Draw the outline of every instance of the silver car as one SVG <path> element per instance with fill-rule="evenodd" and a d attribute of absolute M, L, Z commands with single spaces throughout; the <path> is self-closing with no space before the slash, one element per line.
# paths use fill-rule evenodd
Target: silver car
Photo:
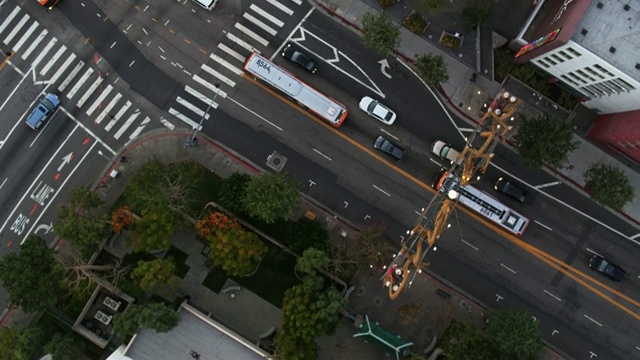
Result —
<path fill-rule="evenodd" d="M 372 97 L 364 96 L 359 103 L 359 108 L 366 113 L 387 125 L 391 125 L 395 122 L 396 118 L 396 114 L 390 109 L 378 101 L 371 98 Z"/>

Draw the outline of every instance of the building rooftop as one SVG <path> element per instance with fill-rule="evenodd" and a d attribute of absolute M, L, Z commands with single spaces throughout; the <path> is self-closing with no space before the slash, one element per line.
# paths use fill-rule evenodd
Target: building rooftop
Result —
<path fill-rule="evenodd" d="M 640 69 L 636 68 L 636 64 L 640 64 L 640 59 L 638 55 L 640 51 L 640 0 L 593 0 L 571 38 L 575 42 L 581 45 L 636 80 L 640 82 Z"/>

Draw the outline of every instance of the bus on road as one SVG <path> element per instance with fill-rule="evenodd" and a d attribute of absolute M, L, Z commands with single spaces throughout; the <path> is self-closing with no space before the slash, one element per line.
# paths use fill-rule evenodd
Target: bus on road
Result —
<path fill-rule="evenodd" d="M 344 121 L 348 114 L 348 110 L 345 106 L 328 96 L 313 88 L 284 69 L 278 66 L 259 54 L 254 52 L 247 59 L 244 66 L 244 70 L 255 78 L 262 81 L 293 99 L 320 118 L 334 127 L 339 127 Z"/>

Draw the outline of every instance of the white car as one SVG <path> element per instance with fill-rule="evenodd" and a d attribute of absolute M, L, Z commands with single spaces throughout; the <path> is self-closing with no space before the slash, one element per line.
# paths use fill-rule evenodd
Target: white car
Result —
<path fill-rule="evenodd" d="M 378 101 L 371 98 L 372 97 L 365 96 L 360 100 L 359 104 L 359 108 L 365 112 L 369 115 L 373 117 L 387 125 L 392 125 L 396 119 L 396 114 L 392 110 L 387 107 L 383 105 Z"/>

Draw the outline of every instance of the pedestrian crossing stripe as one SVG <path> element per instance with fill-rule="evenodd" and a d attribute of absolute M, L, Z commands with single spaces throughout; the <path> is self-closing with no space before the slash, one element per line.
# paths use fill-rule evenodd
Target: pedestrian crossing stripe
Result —
<path fill-rule="evenodd" d="M 214 54 L 211 54 L 210 57 L 213 60 L 217 62 L 237 75 L 240 76 L 243 74 L 243 70 L 235 66 L 218 56 Z"/>
<path fill-rule="evenodd" d="M 222 98 L 226 97 L 226 93 L 217 89 L 216 88 L 215 86 L 204 79 L 197 75 L 194 75 L 193 80 L 207 88 L 215 93 L 217 92 Z"/>
<path fill-rule="evenodd" d="M 45 76 L 47 73 L 58 60 L 61 56 L 66 50 L 66 45 L 62 44 L 60 48 L 58 50 L 54 55 L 41 70 L 40 73 L 41 76 Z"/>
<path fill-rule="evenodd" d="M 207 72 L 220 80 L 224 82 L 231 87 L 234 87 L 236 83 L 217 71 L 205 64 L 201 64 L 201 69 Z"/>
<path fill-rule="evenodd" d="M 67 77 L 61 84 L 58 88 L 58 91 L 63 92 L 73 79 L 79 72 L 82 68 L 84 65 L 84 61 L 80 61 Z"/>
<path fill-rule="evenodd" d="M 132 140 L 136 138 L 147 125 L 151 120 L 149 117 L 145 117 L 145 119 L 141 122 L 137 128 L 129 137 L 130 140 Z"/>
<path fill-rule="evenodd" d="M 132 105 L 131 101 L 127 100 L 125 104 L 113 117 L 104 129 L 108 132 L 114 127 L 118 120 L 124 117 L 124 115 L 131 106 Z"/>
<path fill-rule="evenodd" d="M 76 106 L 79 108 L 83 106 L 84 104 L 97 88 L 103 81 L 104 79 L 100 76 L 98 76 L 98 77 L 84 93 L 80 100 L 77 102 Z"/>
<path fill-rule="evenodd" d="M 284 25 L 284 22 L 278 19 L 267 12 L 256 5 L 251 3 L 250 10 L 252 10 L 266 19 L 270 21 L 276 25 L 276 26 L 281 27 Z"/>
<path fill-rule="evenodd" d="M 170 108 L 168 112 L 173 116 L 184 122 L 188 125 L 190 129 L 195 129 L 197 128 L 199 132 L 202 128 L 202 126 L 197 123 L 181 113 L 177 110 L 173 108 Z"/>
<path fill-rule="evenodd" d="M 225 52 L 238 60 L 244 64 L 247 58 L 243 56 L 234 50 L 230 48 L 226 45 L 222 43 L 218 43 L 218 48 L 219 48 Z"/>
<path fill-rule="evenodd" d="M 252 15 L 248 13 L 244 12 L 243 17 L 245 18 L 256 25 L 257 26 L 264 30 L 271 35 L 274 36 L 277 34 L 277 31 L 270 27 L 260 20 L 256 18 Z"/>
<path fill-rule="evenodd" d="M 216 103 L 211 101 L 213 101 L 212 97 L 211 99 L 194 89 L 189 86 L 185 86 L 185 91 L 207 105 L 211 104 L 211 108 L 212 107 L 217 110 L 218 104 Z"/>
<path fill-rule="evenodd" d="M 227 33 L 226 36 L 227 38 L 244 48 L 250 52 L 255 52 L 259 54 L 262 53 L 257 49 L 255 48 L 250 44 L 239 38 L 231 33 Z"/>
<path fill-rule="evenodd" d="M 298 5 L 301 5 L 302 3 L 302 1 L 300 0 L 291 0 Z"/>
<path fill-rule="evenodd" d="M 293 10 L 290 9 L 284 5 L 275 0 L 267 0 L 268 4 L 269 3 L 280 10 L 284 12 L 288 15 L 292 15 L 293 14 Z"/>
<path fill-rule="evenodd" d="M 94 71 L 94 69 L 90 67 L 89 66 L 85 72 L 76 83 L 74 87 L 68 92 L 66 96 L 68 99 L 72 99 L 85 82 Z"/>
<path fill-rule="evenodd" d="M 26 60 L 41 42 L 46 36 L 48 34 L 48 30 L 44 29 L 25 51 L 21 54 L 21 59 Z"/>
<path fill-rule="evenodd" d="M 114 136 L 114 137 L 117 141 L 122 135 L 131 125 L 140 115 L 141 113 L 139 109 L 136 109 L 136 111 L 130 115 L 128 119 L 126 121 Z"/>
<path fill-rule="evenodd" d="M 175 129 L 175 125 L 172 124 L 172 123 L 165 119 L 161 117 L 160 120 L 161 123 L 170 130 L 173 131 Z"/>
<path fill-rule="evenodd" d="M 87 110 L 86 112 L 87 116 L 91 116 L 95 110 L 104 100 L 113 89 L 113 87 L 110 83 L 103 91 L 100 95 L 94 102 Z"/>
<path fill-rule="evenodd" d="M 34 68 L 38 66 L 41 61 L 48 53 L 55 44 L 57 42 L 57 38 L 52 38 L 48 44 L 45 47 L 39 54 L 38 56 L 33 62 L 31 66 Z"/>
<path fill-rule="evenodd" d="M 63 64 L 58 69 L 58 70 L 49 81 L 51 82 L 49 83 L 55 83 L 58 79 L 66 70 L 74 60 L 75 60 L 76 56 L 74 53 L 70 53 Z"/>
<path fill-rule="evenodd" d="M 13 46 L 13 51 L 17 53 L 25 43 L 38 26 L 39 24 L 36 20 L 27 30 L 22 36 L 18 42 Z M 23 59 L 25 59 L 24 56 Z"/>
<path fill-rule="evenodd" d="M 30 15 L 26 14 L 25 14 L 19 22 L 19 23 L 14 26 L 12 31 L 9 34 L 4 40 L 4 43 L 7 45 L 11 42 L 16 35 L 21 29 L 28 20 Z"/>
<path fill-rule="evenodd" d="M 243 25 L 239 23 L 235 23 L 234 27 L 241 31 L 261 44 L 266 47 L 267 46 L 269 42 L 265 39 Z"/>
<path fill-rule="evenodd" d="M 176 100 L 176 102 L 180 104 L 190 110 L 196 114 L 201 118 L 203 118 L 203 117 L 207 120 L 209 119 L 210 115 L 204 111 L 189 102 L 183 98 L 179 96 L 178 96 Z M 213 105 L 210 107 L 218 108 L 216 103 L 215 107 Z"/>
<path fill-rule="evenodd" d="M 20 6 L 16 6 L 14 9 L 4 21 L 0 26 L 0 33 L 4 32 L 4 31 L 7 27 L 12 21 L 15 17 L 20 11 L 21 10 Z"/>
<path fill-rule="evenodd" d="M 117 93 L 117 94 L 109 103 L 98 116 L 95 121 L 96 125 L 100 124 L 105 117 L 109 114 L 111 110 L 119 100 L 122 96 L 122 94 L 121 93 Z"/>

